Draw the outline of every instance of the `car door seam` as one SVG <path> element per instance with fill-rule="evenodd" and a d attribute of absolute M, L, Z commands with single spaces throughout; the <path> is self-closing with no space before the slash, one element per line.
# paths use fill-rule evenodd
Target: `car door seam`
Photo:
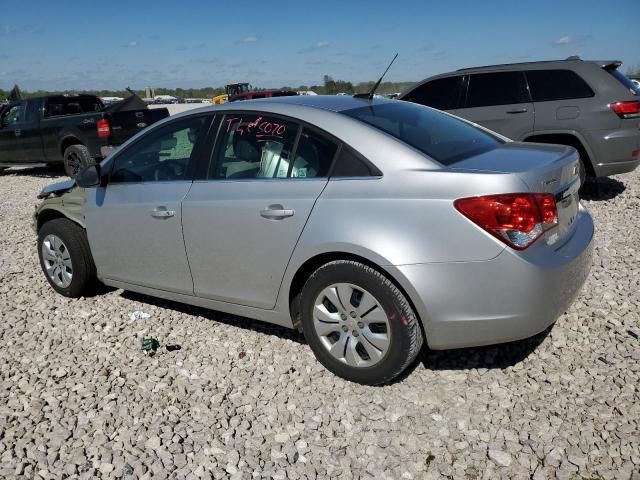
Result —
<path fill-rule="evenodd" d="M 275 310 L 277 306 L 279 297 L 282 289 L 283 283 L 289 268 L 291 261 L 296 250 L 300 240 L 309 221 L 317 203 L 320 198 L 324 192 L 328 185 L 330 181 L 328 177 L 324 186 L 315 199 L 303 226 L 300 231 L 298 238 L 297 238 L 286 265 L 280 283 L 275 299 L 274 306 L 270 310 Z"/>

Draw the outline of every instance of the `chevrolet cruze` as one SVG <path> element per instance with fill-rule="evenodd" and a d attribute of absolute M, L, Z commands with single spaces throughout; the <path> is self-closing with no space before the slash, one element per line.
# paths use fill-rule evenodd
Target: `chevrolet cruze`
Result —
<path fill-rule="evenodd" d="M 318 96 L 246 101 L 190 111 L 154 125 L 127 142 L 100 165 L 86 166 L 76 179 L 44 189 L 35 216 L 41 266 L 51 286 L 62 295 L 79 298 L 98 283 L 301 329 L 317 358 L 330 372 L 364 385 L 389 382 L 414 361 L 424 343 L 434 350 L 508 342 L 536 334 L 554 322 L 573 300 L 589 272 L 594 228 L 590 215 L 579 202 L 578 154 L 572 147 L 514 142 L 479 126 L 433 109 L 401 101 L 333 96 Z"/>

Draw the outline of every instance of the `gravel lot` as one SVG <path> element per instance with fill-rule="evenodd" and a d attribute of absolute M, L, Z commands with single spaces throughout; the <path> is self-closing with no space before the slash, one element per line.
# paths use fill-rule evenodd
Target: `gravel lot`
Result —
<path fill-rule="evenodd" d="M 113 290 L 75 301 L 54 294 L 40 270 L 30 223 L 36 192 L 61 175 L 56 170 L 11 170 L 0 176 L 0 339 L 0 478 L 120 477 L 143 478 L 451 478 L 536 478 L 640 479 L 640 324 L 640 172 L 596 182 L 585 202 L 597 222 L 597 245 L 593 269 L 582 294 L 551 330 L 526 341 L 490 348 L 424 353 L 420 362 L 395 384 L 378 388 L 349 384 L 322 369 L 298 333 L 245 319 Z M 142 336 L 154 336 L 162 343 L 157 355 L 148 358 L 139 350 Z M 137 310 L 150 314 L 150 318 L 129 318 Z M 165 345 L 180 344 L 181 350 L 167 352 Z"/>

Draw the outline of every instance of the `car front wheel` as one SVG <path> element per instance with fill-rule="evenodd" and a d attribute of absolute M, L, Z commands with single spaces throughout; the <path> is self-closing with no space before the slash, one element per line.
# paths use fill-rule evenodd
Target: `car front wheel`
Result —
<path fill-rule="evenodd" d="M 59 293 L 68 297 L 76 298 L 92 292 L 96 284 L 96 269 L 90 251 L 85 231 L 79 226 L 70 220 L 59 218 L 47 222 L 41 227 L 38 233 L 38 250 L 41 267 L 50 285 Z"/>
<path fill-rule="evenodd" d="M 414 360 L 420 351 L 423 341 L 419 321 L 405 296 L 389 279 L 376 270 L 359 262 L 342 260 L 328 263 L 317 270 L 310 276 L 303 288 L 300 301 L 302 326 L 307 341 L 317 358 L 328 370 L 341 377 L 354 382 L 371 385 L 387 383 L 406 369 Z"/>

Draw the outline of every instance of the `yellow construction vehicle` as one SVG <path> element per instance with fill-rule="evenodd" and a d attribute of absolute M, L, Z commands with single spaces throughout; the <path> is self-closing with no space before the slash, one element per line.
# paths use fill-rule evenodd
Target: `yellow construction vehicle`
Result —
<path fill-rule="evenodd" d="M 250 90 L 250 83 L 237 83 L 235 84 L 229 84 L 225 86 L 226 93 L 215 96 L 212 100 L 213 104 L 222 104 L 228 102 L 230 98 L 235 99 L 237 96 L 248 93 Z"/>

